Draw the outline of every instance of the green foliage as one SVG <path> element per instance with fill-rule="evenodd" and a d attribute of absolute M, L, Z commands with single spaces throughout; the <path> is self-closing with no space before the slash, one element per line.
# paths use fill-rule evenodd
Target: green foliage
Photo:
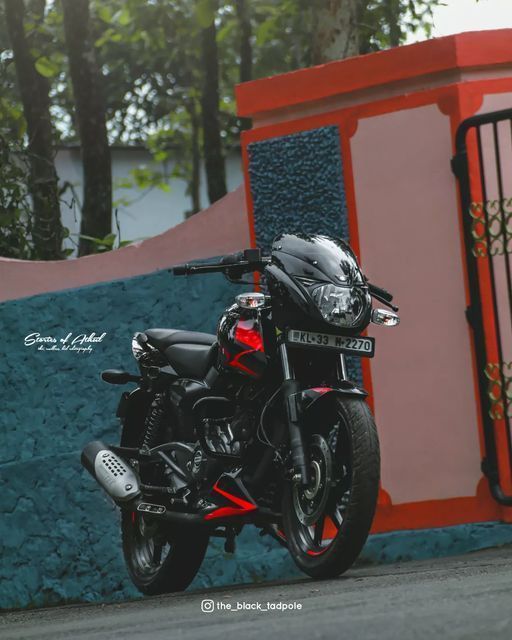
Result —
<path fill-rule="evenodd" d="M 97 57 L 103 74 L 109 137 L 112 143 L 146 145 L 157 163 L 175 162 L 172 176 L 140 166 L 121 187 L 144 189 L 155 188 L 168 189 L 168 177 L 179 177 L 188 182 L 190 194 L 197 189 L 197 156 L 200 140 L 200 95 L 203 73 L 199 56 L 199 31 L 216 21 L 220 66 L 222 139 L 226 147 L 238 144 L 240 125 L 236 112 L 233 89 L 239 78 L 240 29 L 235 0 L 90 0 L 92 27 Z M 0 129 L 3 142 L 0 172 L 2 199 L 0 222 L 0 255 L 34 256 L 30 244 L 30 204 L 26 196 L 27 173 L 22 162 L 14 161 L 12 153 L 6 154 L 6 140 L 22 159 L 26 142 L 25 127 L 3 13 L 3 4 L 0 0 Z M 253 73 L 255 78 L 273 75 L 310 65 L 314 12 L 321 0 L 247 0 L 252 25 Z M 50 81 L 52 108 L 57 142 L 76 142 L 73 96 L 65 55 L 61 2 L 47 0 L 44 15 L 31 9 L 42 4 L 27 2 L 27 35 L 36 34 L 34 53 L 36 70 Z M 408 33 L 423 29 L 428 35 L 432 22 L 432 10 L 441 0 L 361 0 L 360 36 L 362 53 L 376 51 L 404 41 Z M 120 241 L 110 236 L 93 240 L 104 251 L 120 246 Z M 192 177 L 196 167 L 196 184 Z"/>
<path fill-rule="evenodd" d="M 31 226 L 30 203 L 26 185 L 28 180 L 28 168 L 22 151 L 9 144 L 7 137 L 0 133 L 0 256 L 22 259 L 35 259 L 34 250 L 30 240 Z"/>
<path fill-rule="evenodd" d="M 52 59 L 46 56 L 40 56 L 35 62 L 35 67 L 39 74 L 47 78 L 53 78 L 57 76 L 60 70 L 60 66 L 59 62 L 56 58 Z"/>
<path fill-rule="evenodd" d="M 443 0 L 363 0 L 363 7 L 360 30 L 361 30 L 362 42 L 361 53 L 381 50 L 404 42 L 408 34 L 424 31 L 428 38 L 431 34 L 433 11 L 435 7 L 443 4 Z"/>

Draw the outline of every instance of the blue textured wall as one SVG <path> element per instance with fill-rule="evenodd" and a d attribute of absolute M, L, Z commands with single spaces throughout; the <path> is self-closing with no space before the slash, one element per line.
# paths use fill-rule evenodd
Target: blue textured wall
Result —
<path fill-rule="evenodd" d="M 268 252 L 275 236 L 283 232 L 318 233 L 342 238 L 349 241 L 348 221 L 339 130 L 337 126 L 328 126 L 248 144 L 250 186 L 253 201 L 256 244 Z M 347 366 L 349 377 L 358 384 L 362 386 L 362 372 L 359 359 L 347 357 Z"/>
<path fill-rule="evenodd" d="M 0 362 L 0 608 L 36 606 L 66 601 L 120 599 L 137 595 L 126 574 L 120 551 L 117 513 L 96 484 L 80 466 L 79 456 L 82 446 L 91 439 L 117 442 L 118 426 L 115 412 L 121 389 L 103 383 L 98 376 L 103 368 L 116 367 L 137 371 L 130 350 L 130 338 L 135 331 L 154 326 L 165 326 L 213 332 L 220 313 L 240 289 L 229 285 L 221 275 L 173 279 L 166 271 L 150 275 L 4 303 L 0 307 L 3 357 Z M 270 541 L 256 541 L 256 533 L 245 535 L 240 555 L 225 562 L 221 544 L 213 542 L 209 557 L 196 581 L 196 587 L 281 576 L 294 571 L 285 553 Z M 93 332 L 108 334 L 91 354 L 40 351 L 24 346 L 24 337 L 32 332 L 59 337 Z"/>
<path fill-rule="evenodd" d="M 349 239 L 343 170 L 338 127 L 329 126 L 257 142 L 248 145 L 250 182 L 254 208 L 255 231 L 258 245 L 268 250 L 274 237 L 281 232 L 319 233 Z"/>

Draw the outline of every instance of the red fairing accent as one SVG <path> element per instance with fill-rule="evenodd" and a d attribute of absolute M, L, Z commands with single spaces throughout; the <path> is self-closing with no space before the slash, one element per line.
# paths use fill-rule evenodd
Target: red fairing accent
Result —
<path fill-rule="evenodd" d="M 235 331 L 235 340 L 250 347 L 254 350 L 264 352 L 263 342 L 262 337 L 259 331 L 253 328 L 253 321 L 250 322 L 251 327 L 246 325 L 250 324 L 240 320 L 237 324 Z"/>
<path fill-rule="evenodd" d="M 220 507 L 214 511 L 206 515 L 204 519 L 208 520 L 221 517 L 227 517 L 235 515 L 243 515 L 257 509 L 256 505 L 241 498 L 233 495 L 219 488 L 217 482 L 212 489 L 217 492 L 227 499 L 234 503 L 237 507 Z"/>
<path fill-rule="evenodd" d="M 332 391 L 332 388 L 328 387 L 316 387 L 311 389 L 313 391 L 324 394 L 330 391 Z"/>
<path fill-rule="evenodd" d="M 307 550 L 307 555 L 314 556 L 318 556 L 322 554 L 329 549 L 329 546 L 328 546 L 323 549 L 319 551 Z"/>
<path fill-rule="evenodd" d="M 255 352 L 251 349 L 242 352 L 237 355 L 228 362 L 229 365 L 239 369 L 243 371 L 252 375 L 257 375 L 256 373 L 245 365 L 240 362 L 239 361 L 242 356 Z"/>

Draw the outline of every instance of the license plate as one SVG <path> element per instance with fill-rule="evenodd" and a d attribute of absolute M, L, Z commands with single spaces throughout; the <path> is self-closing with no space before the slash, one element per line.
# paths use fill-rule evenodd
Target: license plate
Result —
<path fill-rule="evenodd" d="M 327 334 L 306 331 L 294 330 L 288 330 L 287 337 L 287 342 L 293 344 L 305 346 L 329 348 L 355 355 L 370 357 L 374 356 L 375 339 L 367 337 L 356 337 L 338 336 Z"/>

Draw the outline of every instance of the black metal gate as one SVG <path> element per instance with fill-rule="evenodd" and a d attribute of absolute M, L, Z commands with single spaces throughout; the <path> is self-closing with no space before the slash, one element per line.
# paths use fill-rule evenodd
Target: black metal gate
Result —
<path fill-rule="evenodd" d="M 470 300 L 467 317 L 473 331 L 486 455 L 481 467 L 489 481 L 493 497 L 502 504 L 512 505 L 512 453 L 511 440 L 512 418 L 512 109 L 473 116 L 461 123 L 456 133 L 456 154 L 452 160 L 452 167 L 459 183 Z"/>

